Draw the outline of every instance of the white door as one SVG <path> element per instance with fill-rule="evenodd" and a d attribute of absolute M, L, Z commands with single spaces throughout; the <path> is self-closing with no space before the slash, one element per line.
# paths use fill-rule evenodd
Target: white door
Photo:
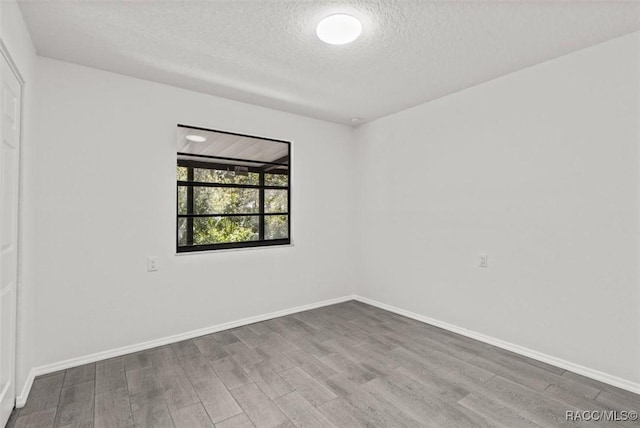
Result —
<path fill-rule="evenodd" d="M 0 148 L 0 426 L 4 426 L 14 406 L 16 393 L 15 380 L 16 320 L 16 290 L 18 266 L 18 219 L 20 128 L 21 98 L 21 85 L 3 56 L 0 54 L 1 104 L 0 132 L 2 137 Z"/>

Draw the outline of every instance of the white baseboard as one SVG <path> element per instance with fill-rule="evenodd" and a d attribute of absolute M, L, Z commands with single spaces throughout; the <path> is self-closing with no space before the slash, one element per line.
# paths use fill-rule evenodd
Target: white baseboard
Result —
<path fill-rule="evenodd" d="M 341 297 L 273 312 L 216 325 L 140 343 L 70 359 L 47 365 L 36 367 L 31 370 L 20 394 L 16 399 L 16 407 L 21 409 L 25 405 L 35 377 L 74 367 L 83 365 L 140 351 L 201 336 L 225 330 L 255 323 L 296 313 L 355 299 L 353 295 Z"/>
<path fill-rule="evenodd" d="M 16 407 L 21 408 L 25 405 L 35 377 L 82 365 L 128 354 L 225 330 L 317 308 L 351 300 L 355 300 L 462 335 L 527 357 L 553 365 L 640 395 L 640 384 L 533 350 L 473 331 L 386 304 L 364 297 L 356 295 L 349 295 L 341 297 L 287 309 L 208 327 L 145 342 L 66 360 L 57 363 L 36 367 L 31 370 L 20 394 L 16 399 Z"/>
<path fill-rule="evenodd" d="M 16 398 L 16 405 L 15 403 L 16 408 L 21 408 L 25 406 L 27 398 L 29 394 L 35 378 L 36 376 L 35 369 L 31 369 L 24 384 L 21 392 Z"/>
<path fill-rule="evenodd" d="M 354 296 L 355 300 L 422 322 L 483 342 L 542 362 L 546 363 L 622 389 L 638 394 L 640 394 L 640 383 L 633 382 L 616 376 L 580 365 L 524 347 L 470 330 L 399 308 L 360 296 Z"/>

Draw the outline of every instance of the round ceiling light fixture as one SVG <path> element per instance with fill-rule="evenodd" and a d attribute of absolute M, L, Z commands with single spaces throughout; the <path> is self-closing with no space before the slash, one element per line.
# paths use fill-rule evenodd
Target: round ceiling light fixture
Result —
<path fill-rule="evenodd" d="M 350 43 L 357 39 L 361 34 L 362 30 L 362 26 L 359 20 L 351 15 L 343 14 L 335 14 L 327 17 L 320 21 L 316 29 L 316 33 L 320 40 L 326 43 L 334 45 L 342 45 Z"/>
<path fill-rule="evenodd" d="M 189 141 L 194 142 L 198 142 L 198 143 L 207 141 L 206 140 L 206 138 L 202 136 L 198 135 L 187 135 L 185 138 Z"/>

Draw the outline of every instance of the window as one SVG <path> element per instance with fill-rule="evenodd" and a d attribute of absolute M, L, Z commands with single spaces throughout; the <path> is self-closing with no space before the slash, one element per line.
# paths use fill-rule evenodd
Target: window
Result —
<path fill-rule="evenodd" d="M 177 251 L 182 252 L 290 244 L 290 142 L 193 127 L 178 124 L 177 180 Z"/>

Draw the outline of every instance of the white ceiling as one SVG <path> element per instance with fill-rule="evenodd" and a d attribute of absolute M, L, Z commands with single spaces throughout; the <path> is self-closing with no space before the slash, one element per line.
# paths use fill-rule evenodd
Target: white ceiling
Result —
<path fill-rule="evenodd" d="M 360 117 L 366 122 L 451 93 L 537 63 L 635 31 L 640 30 L 640 3 L 636 1 L 583 2 L 577 1 L 501 1 L 316 1 L 259 0 L 250 1 L 39 1 L 21 0 L 21 8 L 39 54 L 45 56 L 322 119 L 349 124 L 352 117 Z M 322 43 L 315 35 L 315 26 L 323 17 L 336 12 L 350 13 L 363 21 L 363 36 L 350 45 L 334 46 Z"/>

